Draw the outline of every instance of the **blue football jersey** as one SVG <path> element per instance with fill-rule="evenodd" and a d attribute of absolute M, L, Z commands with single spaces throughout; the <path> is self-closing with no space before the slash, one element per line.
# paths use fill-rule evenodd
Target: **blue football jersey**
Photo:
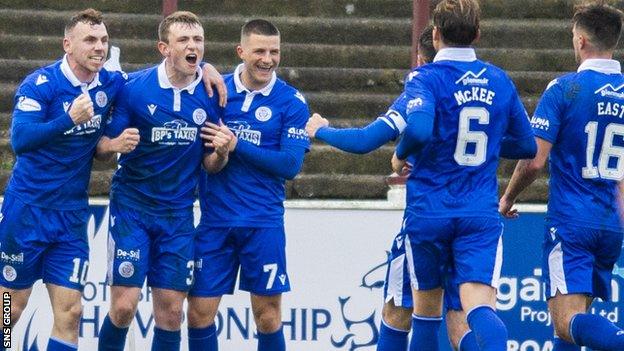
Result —
<path fill-rule="evenodd" d="M 111 107 L 125 81 L 125 74 L 102 69 L 90 84 L 81 83 L 71 70 L 65 57 L 52 65 L 38 69 L 27 77 L 18 88 L 15 98 L 12 125 L 35 123 L 46 123 L 60 118 L 64 120 L 62 126 L 67 129 L 57 135 L 51 135 L 45 144 L 17 155 L 12 175 L 6 190 L 24 202 L 34 206 L 62 210 L 84 209 L 88 207 L 88 196 L 87 192 L 95 149 L 110 113 Z M 75 126 L 68 114 L 72 102 L 84 92 L 88 93 L 93 102 L 94 116 L 89 122 Z"/>
<path fill-rule="evenodd" d="M 531 122 L 536 136 L 553 144 L 549 161 L 550 171 L 548 217 L 560 219 L 583 226 L 596 229 L 621 230 L 616 200 L 617 190 L 617 182 L 624 178 L 624 87 L 624 78 L 621 73 L 619 62 L 610 60 L 586 60 L 579 68 L 578 72 L 567 74 L 551 82 L 542 96 Z"/>
<path fill-rule="evenodd" d="M 309 149 L 309 139 L 305 130 L 305 125 L 309 117 L 309 110 L 303 95 L 295 89 L 274 76 L 271 82 L 262 90 L 250 92 L 244 87 L 239 78 L 240 65 L 234 73 L 224 77 L 228 92 L 228 102 L 224 112 L 223 122 L 236 134 L 239 143 L 250 143 L 258 147 L 274 150 L 279 150 L 281 146 L 288 145 L 299 146 Z M 204 174 L 200 186 L 200 201 L 202 213 L 202 222 L 215 226 L 277 227 L 283 224 L 285 192 L 285 179 L 271 175 L 242 160 L 235 152 L 230 154 L 229 162 L 218 174 Z"/>
<path fill-rule="evenodd" d="M 223 110 L 218 106 L 218 95 L 209 98 L 202 81 L 200 69 L 196 80 L 183 89 L 174 88 L 168 80 L 164 61 L 161 65 L 138 72 L 122 89 L 110 123 L 104 133 L 111 138 L 118 136 L 125 128 L 131 127 L 139 129 L 140 143 L 134 151 L 120 156 L 118 169 L 113 178 L 110 198 L 153 215 L 184 215 L 191 209 L 194 201 L 204 149 L 200 136 L 200 127 L 208 120 L 217 124 Z"/>
<path fill-rule="evenodd" d="M 407 181 L 407 212 L 414 215 L 440 218 L 473 216 L 498 217 L 497 179 L 496 174 L 502 137 L 525 138 L 532 136 L 529 120 L 512 81 L 503 70 L 493 65 L 477 60 L 473 48 L 451 48 L 440 50 L 433 63 L 415 69 L 410 75 L 405 88 L 407 102 L 404 118 L 410 123 L 409 116 L 413 113 L 425 113 L 435 117 L 431 140 L 419 153 L 413 154 L 413 169 Z"/>

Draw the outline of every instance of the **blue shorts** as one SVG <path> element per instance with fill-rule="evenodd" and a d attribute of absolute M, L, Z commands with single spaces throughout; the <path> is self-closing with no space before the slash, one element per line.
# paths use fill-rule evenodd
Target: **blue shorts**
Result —
<path fill-rule="evenodd" d="M 395 306 L 406 308 L 413 308 L 412 290 L 410 282 L 410 276 L 405 251 L 404 239 L 406 234 L 400 233 L 394 238 L 388 261 L 388 265 L 386 273 L 386 278 L 384 286 L 384 299 L 385 303 L 392 301 Z M 453 283 L 454 272 L 449 269 L 444 286 L 444 301 L 447 309 L 458 310 L 462 310 L 459 294 L 459 287 Z"/>
<path fill-rule="evenodd" d="M 460 285 L 467 282 L 475 282 L 485 284 L 497 288 L 502 266 L 502 224 L 499 218 L 479 217 L 451 218 L 427 218 L 408 216 L 406 217 L 405 232 L 409 238 L 406 242 L 406 254 L 408 262 L 412 287 L 417 290 L 430 290 L 441 287 L 446 288 L 449 296 L 445 298 L 448 307 L 452 309 L 460 309 L 457 289 Z"/>
<path fill-rule="evenodd" d="M 284 226 L 272 228 L 222 227 L 213 227 L 201 224 L 197 228 L 195 252 L 196 259 L 195 272 L 195 283 L 189 294 L 193 296 L 208 297 L 215 297 L 233 293 L 240 266 L 240 278 L 239 289 L 258 295 L 266 296 L 280 294 L 290 290 L 290 285 L 286 267 L 285 242 Z"/>
<path fill-rule="evenodd" d="M 37 279 L 42 279 L 44 283 L 49 283 L 81 291 L 86 280 L 89 262 L 89 251 L 87 233 L 88 210 L 54 210 L 29 205 L 7 193 L 2 204 L 0 220 L 0 265 L 2 272 L 0 279 L 0 285 L 12 289 L 26 289 L 31 287 Z"/>
<path fill-rule="evenodd" d="M 157 288 L 181 291 L 188 291 L 193 283 L 194 259 L 194 239 L 195 231 L 192 210 L 188 215 L 180 217 L 155 216 L 111 201 L 110 206 L 107 280 L 110 285 L 119 286 L 142 287 L 146 277 L 148 286 Z"/>
<path fill-rule="evenodd" d="M 612 270 L 619 257 L 622 247 L 623 233 L 619 231 L 600 230 L 587 228 L 555 220 L 549 219 L 546 223 L 543 247 L 543 277 L 546 287 L 546 298 L 553 298 L 557 292 L 563 294 L 585 294 L 608 301 L 611 297 L 611 288 Z"/>

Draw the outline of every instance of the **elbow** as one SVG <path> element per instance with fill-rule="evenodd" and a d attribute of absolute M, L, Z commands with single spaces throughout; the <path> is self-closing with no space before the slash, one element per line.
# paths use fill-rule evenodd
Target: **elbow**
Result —
<path fill-rule="evenodd" d="M 530 143 L 525 149 L 524 156 L 523 158 L 529 159 L 533 159 L 537 155 L 538 147 L 536 142 L 534 138 L 532 138 Z M 543 169 L 543 164 L 542 167 Z"/>
<path fill-rule="evenodd" d="M 13 132 L 10 140 L 12 149 L 15 154 L 16 155 L 20 155 L 28 151 L 28 149 L 25 143 L 18 141 L 24 139 L 20 138 Z"/>
<path fill-rule="evenodd" d="M 287 180 L 293 180 L 299 172 L 298 168 L 297 170 L 289 171 L 285 172 L 283 175 L 283 177 Z"/>

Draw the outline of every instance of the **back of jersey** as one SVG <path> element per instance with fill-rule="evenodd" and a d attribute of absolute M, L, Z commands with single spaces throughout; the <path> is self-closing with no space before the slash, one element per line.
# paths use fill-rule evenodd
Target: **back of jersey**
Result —
<path fill-rule="evenodd" d="M 411 100 L 408 104 L 409 123 L 417 123 L 418 113 L 435 114 L 432 139 L 420 152 L 414 155 L 414 169 L 408 181 L 407 210 L 411 215 L 443 218 L 472 216 L 487 217 L 498 217 L 498 206 L 496 173 L 501 142 L 504 136 L 522 138 L 531 134 L 528 118 L 513 84 L 503 70 L 478 60 L 439 60 L 436 56 L 436 62 L 422 67 L 406 86 L 406 91 Z"/>
<path fill-rule="evenodd" d="M 577 73 L 569 74 L 559 78 L 550 83 L 541 100 L 531 121 L 536 136 L 553 144 L 550 160 L 550 173 L 548 217 L 562 219 L 586 227 L 598 229 L 621 230 L 616 198 L 617 190 L 617 182 L 624 178 L 624 86 L 624 77 L 620 74 L 619 62 L 609 60 L 587 60 L 582 64 Z"/>

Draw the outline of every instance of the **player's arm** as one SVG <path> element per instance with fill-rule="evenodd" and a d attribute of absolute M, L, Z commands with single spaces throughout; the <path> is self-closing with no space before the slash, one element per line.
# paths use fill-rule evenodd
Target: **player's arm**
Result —
<path fill-rule="evenodd" d="M 129 84 L 126 84 L 118 95 L 112 115 L 106 125 L 104 130 L 104 134 L 97 143 L 95 155 L 96 159 L 104 161 L 110 160 L 116 153 L 128 153 L 134 150 L 140 141 L 140 135 L 138 129 L 130 127 Z"/>
<path fill-rule="evenodd" d="M 328 144 L 344 151 L 359 154 L 364 154 L 377 149 L 386 143 L 395 139 L 398 133 L 390 126 L 385 122 L 380 119 L 378 119 L 364 127 L 360 128 L 347 128 L 341 129 L 329 127 L 329 121 L 316 113 L 311 117 L 306 125 L 306 130 L 309 136 L 323 141 Z"/>
<path fill-rule="evenodd" d="M 512 95 L 512 102 L 510 105 L 510 116 L 508 126 L 504 137 L 501 144 L 501 148 L 499 154 L 502 157 L 510 159 L 531 159 L 535 157 L 537 152 L 537 146 L 527 113 L 514 87 Z"/>
<path fill-rule="evenodd" d="M 274 176 L 290 180 L 294 179 L 301 169 L 303 164 L 306 148 L 301 146 L 288 145 L 284 145 L 278 150 L 270 150 L 261 148 L 246 142 L 240 142 L 237 146 L 235 152 L 244 160 L 265 172 Z"/>
<path fill-rule="evenodd" d="M 202 79 L 209 96 L 212 97 L 214 93 L 213 86 L 216 88 L 219 98 L 219 104 L 221 107 L 225 107 L 227 103 L 227 89 L 224 81 L 222 75 L 218 72 L 214 66 L 208 63 L 204 63 L 202 66 L 202 70 L 203 74 Z"/>
<path fill-rule="evenodd" d="M 44 146 L 76 125 L 89 121 L 93 116 L 93 105 L 89 97 L 83 94 L 76 98 L 67 112 L 53 119 L 47 119 L 48 107 L 48 100 L 45 95 L 50 93 L 48 84 L 37 88 L 33 82 L 26 82 L 20 88 L 17 93 L 11 128 L 11 143 L 14 151 L 17 155 L 38 149 Z"/>
<path fill-rule="evenodd" d="M 564 104 L 562 97 L 563 96 L 561 87 L 556 80 L 550 83 L 539 102 L 535 112 L 536 120 L 541 119 L 548 120 L 548 128 L 538 122 L 533 126 L 533 130 L 537 145 L 537 150 L 535 158 L 519 161 L 513 173 L 509 183 L 499 203 L 499 212 L 505 217 L 510 218 L 514 218 L 518 216 L 517 210 L 512 210 L 512 207 L 520 193 L 535 181 L 540 172 L 543 170 L 549 157 L 553 144 L 556 140 L 558 134 L 560 123 L 560 118 Z M 513 118 L 508 131 L 508 135 L 514 136 L 513 133 L 517 133 L 516 137 L 526 133 L 514 131 Z M 524 123 L 525 117 L 518 117 L 516 120 L 516 128 L 525 128 L 523 127 L 518 127 L 519 123 Z"/>
<path fill-rule="evenodd" d="M 515 218 L 518 216 L 517 211 L 511 209 L 517 198 L 520 193 L 535 181 L 539 174 L 544 169 L 553 145 L 549 142 L 540 138 L 535 138 L 537 142 L 537 155 L 532 159 L 523 159 L 518 162 L 512 175 L 510 182 L 507 187 L 504 194 L 501 198 L 499 204 L 499 211 L 505 218 Z"/>

